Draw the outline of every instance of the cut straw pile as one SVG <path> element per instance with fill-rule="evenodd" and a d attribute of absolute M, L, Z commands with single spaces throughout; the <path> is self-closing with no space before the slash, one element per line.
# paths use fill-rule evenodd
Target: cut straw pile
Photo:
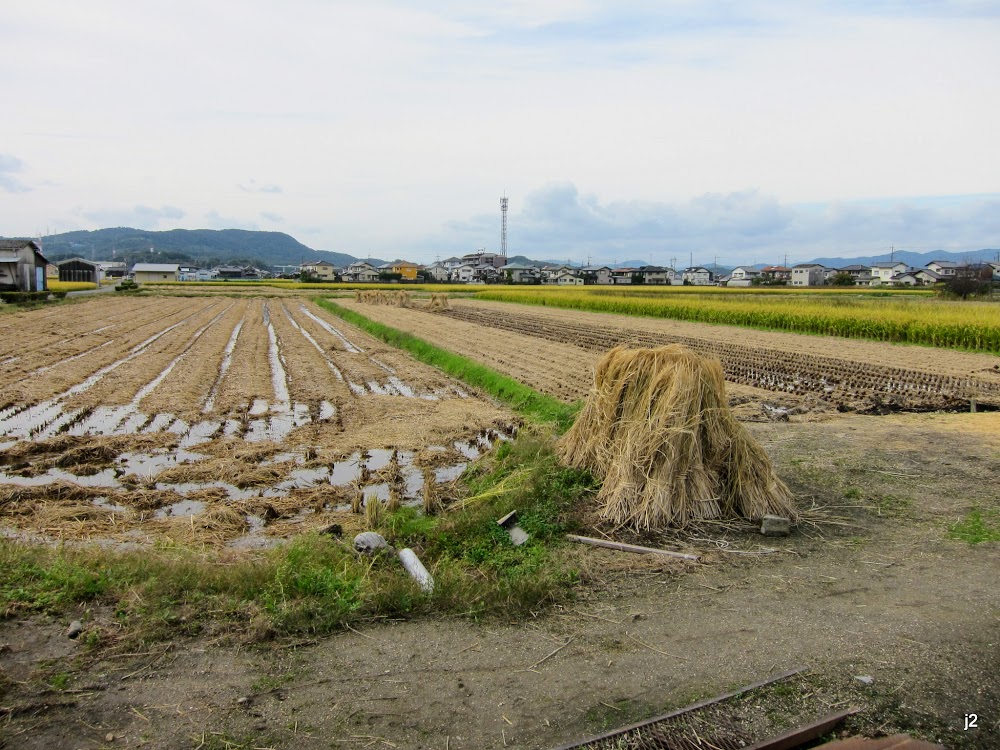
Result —
<path fill-rule="evenodd" d="M 789 489 L 777 476 L 765 451 L 734 418 L 726 401 L 723 371 L 718 361 L 706 359 L 677 344 L 653 349 L 629 349 L 620 346 L 607 353 L 598 363 L 594 386 L 578 419 L 559 443 L 560 456 L 571 466 L 587 469 L 603 482 L 597 498 L 602 516 L 617 526 L 628 526 L 641 531 L 673 526 L 682 527 L 693 520 L 740 517 L 756 520 L 767 514 L 796 517 Z"/>
<path fill-rule="evenodd" d="M 429 311 L 446 310 L 450 309 L 447 293 L 431 293 L 429 302 L 426 309 Z"/>
<path fill-rule="evenodd" d="M 397 291 L 369 290 L 362 291 L 358 290 L 355 293 L 355 301 L 366 304 L 377 305 L 386 305 L 404 308 L 411 308 L 412 304 L 409 292 L 401 290 Z"/>

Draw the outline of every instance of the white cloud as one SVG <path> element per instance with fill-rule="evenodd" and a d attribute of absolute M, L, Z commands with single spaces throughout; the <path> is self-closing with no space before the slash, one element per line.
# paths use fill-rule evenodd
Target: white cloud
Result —
<path fill-rule="evenodd" d="M 993 71 L 1000 69 L 1000 22 L 995 2 L 794 3 L 776 0 L 732 2 L 559 0 L 505 3 L 295 0 L 278 5 L 266 0 L 124 4 L 103 0 L 76 7 L 54 0 L 38 0 L 8 8 L 0 34 L 6 53 L 0 63 L 7 99 L 19 103 L 0 122 L 0 142 L 18 161 L 0 164 L 0 186 L 9 204 L 4 233 L 30 233 L 63 217 L 63 224 L 131 216 L 163 227 L 250 226 L 280 214 L 287 232 L 304 235 L 315 248 L 393 256 L 434 246 L 494 242 L 499 194 L 549 218 L 519 227 L 546 241 L 565 248 L 611 240 L 624 249 L 661 233 L 704 251 L 763 242 L 783 223 L 784 236 L 811 243 L 810 230 L 829 232 L 819 241 L 870 246 L 926 229 L 928 207 L 912 202 L 921 196 L 1000 193 L 1000 143 L 994 132 L 1000 113 Z M 937 212 L 933 227 L 941 241 L 999 244 L 989 216 L 973 213 L 950 224 Z M 539 185 L 580 185 L 586 196 L 552 192 L 529 198 Z M 137 214 L 141 206 L 185 206 L 181 216 Z M 917 210 L 877 208 L 870 200 L 897 199 Z M 575 222 L 555 223 L 556 211 L 568 212 Z"/>

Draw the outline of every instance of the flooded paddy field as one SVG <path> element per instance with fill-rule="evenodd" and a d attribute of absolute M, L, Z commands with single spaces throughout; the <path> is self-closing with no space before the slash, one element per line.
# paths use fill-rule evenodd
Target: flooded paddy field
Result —
<path fill-rule="evenodd" d="M 0 528 L 5 535 L 42 541 L 83 540 L 130 546 L 164 541 L 262 547 L 304 530 L 339 524 L 346 531 L 361 527 L 363 503 L 376 500 L 420 504 L 426 486 L 436 492 L 459 475 L 468 463 L 517 430 L 514 417 L 439 373 L 384 345 L 301 298 L 102 298 L 71 306 L 4 316 L 0 345 Z"/>

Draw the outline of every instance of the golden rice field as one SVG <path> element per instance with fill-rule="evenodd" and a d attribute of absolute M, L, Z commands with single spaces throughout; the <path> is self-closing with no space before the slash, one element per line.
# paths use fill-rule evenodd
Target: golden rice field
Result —
<path fill-rule="evenodd" d="M 855 294 L 786 293 L 765 295 L 741 292 L 675 293 L 644 290 L 624 290 L 609 288 L 565 289 L 525 289 L 495 288 L 476 292 L 477 299 L 539 305 L 552 307 L 786 331 L 1000 353 L 1000 303 L 947 300 L 916 295 L 897 295 L 878 297 Z"/>
<path fill-rule="evenodd" d="M 86 282 L 77 282 L 61 281 L 57 279 L 47 279 L 47 286 L 49 292 L 64 292 L 88 290 L 97 288 L 94 283 Z"/>

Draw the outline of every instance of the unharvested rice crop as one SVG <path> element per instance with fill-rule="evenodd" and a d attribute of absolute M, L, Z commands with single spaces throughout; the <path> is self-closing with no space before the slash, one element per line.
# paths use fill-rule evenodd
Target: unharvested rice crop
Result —
<path fill-rule="evenodd" d="M 874 298 L 845 294 L 806 294 L 680 293 L 666 290 L 656 293 L 607 289 L 585 290 L 497 290 L 478 291 L 476 298 L 629 315 L 664 318 L 883 341 L 900 342 L 1000 353 L 1000 305 L 988 302 L 966 302 L 929 299 L 912 295 Z"/>
<path fill-rule="evenodd" d="M 739 517 L 756 520 L 767 514 L 796 517 L 790 491 L 776 474 L 764 450 L 735 419 L 727 405 L 722 368 L 717 361 L 701 357 L 680 344 L 651 349 L 614 348 L 599 361 L 592 390 L 579 417 L 558 445 L 561 458 L 571 466 L 589 470 L 603 483 L 597 497 L 602 517 L 616 525 L 643 531 L 673 526 L 682 527 L 694 520 Z"/>

